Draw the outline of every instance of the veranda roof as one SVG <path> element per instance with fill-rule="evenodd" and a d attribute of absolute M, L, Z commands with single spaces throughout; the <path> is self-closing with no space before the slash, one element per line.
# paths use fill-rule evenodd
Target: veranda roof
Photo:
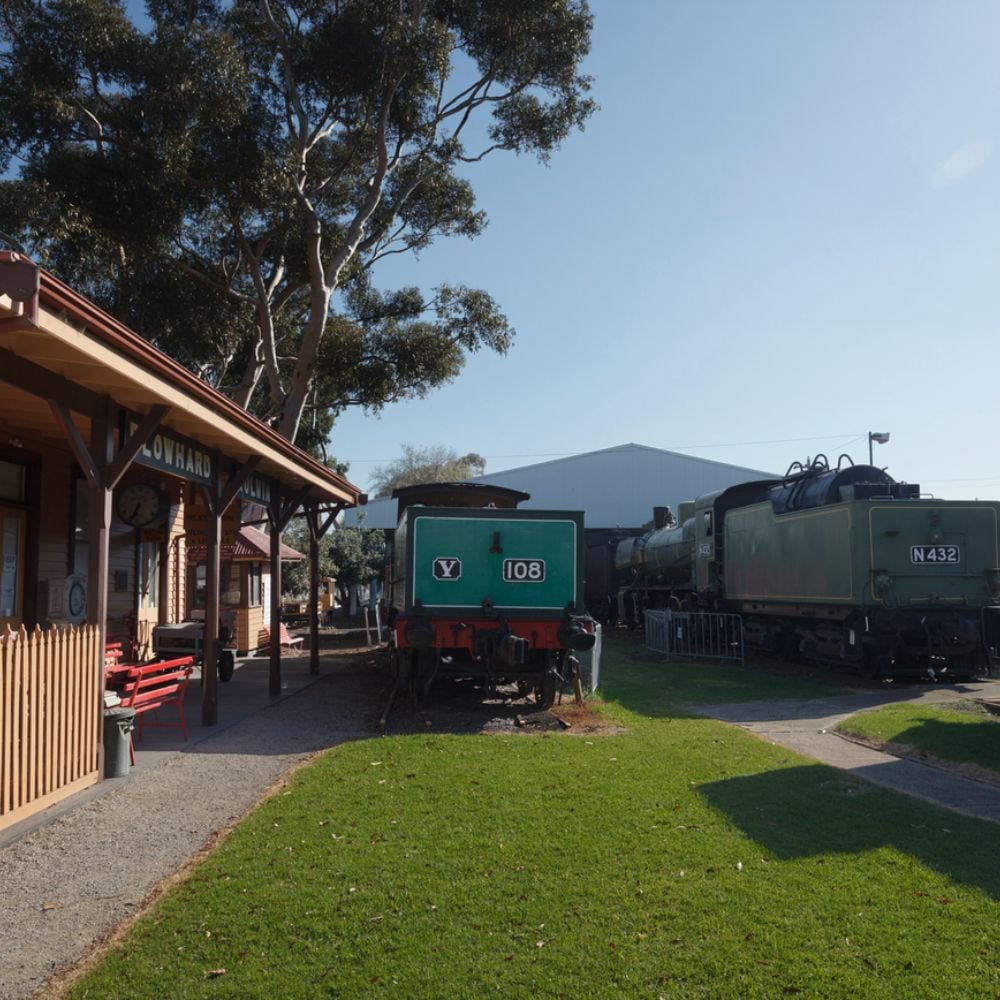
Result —
<path fill-rule="evenodd" d="M 159 425 L 241 463 L 260 456 L 254 473 L 280 483 L 290 495 L 349 508 L 366 501 L 363 492 L 344 477 L 329 469 L 48 272 L 18 253 L 0 250 L 0 384 L 0 421 L 62 441 L 66 435 L 49 401 L 55 401 L 71 412 L 83 439 L 88 440 L 90 421 L 108 417 L 108 400 L 141 418 L 156 405 L 170 407 Z"/>

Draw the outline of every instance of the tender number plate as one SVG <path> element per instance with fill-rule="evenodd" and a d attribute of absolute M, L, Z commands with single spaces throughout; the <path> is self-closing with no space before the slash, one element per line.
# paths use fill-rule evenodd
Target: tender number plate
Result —
<path fill-rule="evenodd" d="M 913 545 L 910 549 L 912 564 L 958 564 L 961 560 L 960 547 L 956 545 Z"/>
<path fill-rule="evenodd" d="M 545 561 L 541 559 L 505 559 L 503 563 L 503 581 L 513 583 L 539 583 L 545 581 Z"/>

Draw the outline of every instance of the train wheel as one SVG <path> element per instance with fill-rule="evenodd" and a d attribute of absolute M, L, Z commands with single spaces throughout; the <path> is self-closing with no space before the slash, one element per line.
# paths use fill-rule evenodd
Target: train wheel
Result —
<path fill-rule="evenodd" d="M 881 681 L 885 675 L 885 657 L 882 650 L 875 646 L 867 645 L 864 650 L 859 672 L 863 678 L 873 681 Z"/>
<path fill-rule="evenodd" d="M 408 648 L 396 650 L 392 659 L 392 672 L 400 690 L 404 691 L 412 701 L 417 702 L 419 689 L 418 679 L 417 650 Z"/>
<path fill-rule="evenodd" d="M 434 650 L 428 649 L 420 650 L 414 650 L 413 669 L 412 677 L 414 698 L 417 704 L 424 704 L 434 677 Z"/>
<path fill-rule="evenodd" d="M 987 679 L 991 676 L 991 659 L 986 649 L 981 647 L 973 653 L 969 655 L 968 662 L 968 672 L 964 676 L 970 679 L 980 680 Z"/>
<path fill-rule="evenodd" d="M 402 651 L 395 647 L 390 647 L 388 654 L 388 661 L 389 674 L 396 690 L 405 690 L 405 684 L 402 663 L 403 659 L 406 654 Z"/>
<path fill-rule="evenodd" d="M 802 641 L 799 635 L 792 629 L 788 629 L 784 634 L 782 642 L 782 658 L 789 662 L 794 663 L 802 662 Z"/>
<path fill-rule="evenodd" d="M 219 655 L 217 667 L 219 680 L 224 683 L 230 682 L 234 674 L 235 664 L 235 658 L 232 650 L 222 650 Z"/>
<path fill-rule="evenodd" d="M 560 678 L 558 673 L 554 668 L 550 668 L 543 674 L 536 691 L 539 707 L 544 710 L 551 708 L 555 701 Z"/>

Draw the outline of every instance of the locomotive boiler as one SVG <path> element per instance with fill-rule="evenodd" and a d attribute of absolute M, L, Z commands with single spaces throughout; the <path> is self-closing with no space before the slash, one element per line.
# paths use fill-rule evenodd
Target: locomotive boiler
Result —
<path fill-rule="evenodd" d="M 583 512 L 517 509 L 529 494 L 488 484 L 450 483 L 401 488 L 393 493 L 399 504 L 390 596 L 390 666 L 398 685 L 421 701 L 436 677 L 465 678 L 489 688 L 515 682 L 523 693 L 533 692 L 542 708 L 550 707 L 561 684 L 569 681 L 577 664 L 573 653 L 590 650 L 595 643 L 594 622 L 583 610 Z"/>
<path fill-rule="evenodd" d="M 618 595 L 621 617 L 636 620 L 646 606 L 741 613 L 747 645 L 765 652 L 854 667 L 873 678 L 908 674 L 976 676 L 988 673 L 1000 640 L 1000 563 L 997 502 L 938 500 L 922 495 L 918 485 L 898 482 L 877 467 L 854 464 L 844 455 L 832 469 L 823 455 L 805 464 L 794 463 L 783 478 L 739 484 L 680 505 L 680 524 L 663 523 L 617 547 L 616 567 L 631 570 L 632 578 Z"/>

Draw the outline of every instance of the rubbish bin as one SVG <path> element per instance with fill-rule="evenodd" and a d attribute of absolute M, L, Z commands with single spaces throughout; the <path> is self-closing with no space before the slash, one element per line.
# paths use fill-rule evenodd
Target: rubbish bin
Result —
<path fill-rule="evenodd" d="M 105 754 L 104 776 L 109 778 L 128 775 L 130 767 L 130 753 L 131 733 L 134 727 L 135 711 L 131 708 L 116 707 L 105 710 L 103 731 Z"/>

